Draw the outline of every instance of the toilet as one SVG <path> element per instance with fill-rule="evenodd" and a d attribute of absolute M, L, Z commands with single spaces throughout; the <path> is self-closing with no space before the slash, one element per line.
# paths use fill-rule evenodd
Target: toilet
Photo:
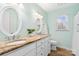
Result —
<path fill-rule="evenodd" d="M 51 40 L 51 50 L 56 50 L 57 45 L 57 41 L 53 40 Z"/>

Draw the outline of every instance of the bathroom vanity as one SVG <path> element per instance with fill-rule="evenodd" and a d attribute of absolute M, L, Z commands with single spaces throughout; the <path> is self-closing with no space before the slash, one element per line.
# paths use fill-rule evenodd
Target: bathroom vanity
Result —
<path fill-rule="evenodd" d="M 36 29 L 35 34 L 34 34 L 31 36 L 26 35 L 27 33 L 24 31 L 28 29 L 27 27 L 29 26 L 25 25 L 24 27 L 23 22 L 23 18 L 25 15 L 25 14 L 23 15 L 22 11 L 19 5 L 19 8 L 17 3 L 16 5 L 10 4 L 5 4 L 1 7 L 0 20 L 0 31 L 7 37 L 4 39 L 8 39 L 6 40 L 10 42 L 8 42 L 0 43 L 0 55 L 5 56 L 47 56 L 48 54 L 49 52 L 50 54 L 50 40 L 48 34 L 47 28 L 45 23 L 43 21 L 44 17 L 38 13 L 38 12 L 34 10 L 33 15 L 34 19 L 33 17 L 34 26 L 37 26 L 33 29 Z M 16 38 L 20 33 L 20 37 L 24 34 L 24 36 L 22 38 Z M 24 24 L 26 20 L 26 24 L 27 23 L 26 19 L 24 19 Z M 21 34 L 20 32 L 22 31 L 23 33 Z M 30 25 L 29 22 L 28 24 Z M 33 27 L 32 25 L 31 27 Z"/>
<path fill-rule="evenodd" d="M 47 56 L 48 54 L 49 52 L 50 54 L 50 41 L 48 37 L 48 35 L 36 35 L 28 38 L 27 37 L 22 39 L 21 40 L 8 43 L 7 43 L 4 45 L 0 47 L 0 54 L 3 56 Z M 22 42 L 21 43 L 21 41 L 22 41 Z M 17 43 L 18 42 L 20 43 Z"/>

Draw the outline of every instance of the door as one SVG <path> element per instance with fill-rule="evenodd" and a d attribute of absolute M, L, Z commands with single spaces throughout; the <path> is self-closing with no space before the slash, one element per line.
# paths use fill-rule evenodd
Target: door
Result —
<path fill-rule="evenodd" d="M 73 53 L 74 53 L 79 56 L 79 11 L 75 17 L 74 21 L 73 34 L 73 40 L 72 45 Z"/>

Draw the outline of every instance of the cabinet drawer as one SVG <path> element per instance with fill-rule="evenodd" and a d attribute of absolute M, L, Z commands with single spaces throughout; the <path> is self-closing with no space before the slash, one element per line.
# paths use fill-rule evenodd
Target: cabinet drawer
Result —
<path fill-rule="evenodd" d="M 24 56 L 36 56 L 36 49 L 32 49 L 32 50 L 25 54 Z"/>

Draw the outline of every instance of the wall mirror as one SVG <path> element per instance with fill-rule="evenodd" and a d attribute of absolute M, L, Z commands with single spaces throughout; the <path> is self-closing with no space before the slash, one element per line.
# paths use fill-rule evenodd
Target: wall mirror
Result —
<path fill-rule="evenodd" d="M 19 32 L 21 28 L 22 24 L 22 20 L 20 14 L 19 8 L 17 6 L 9 5 L 10 4 L 6 5 L 7 4 L 3 5 L 0 11 L 0 29 L 2 32 L 3 33 L 8 36 L 10 36 L 17 35 Z"/>
<path fill-rule="evenodd" d="M 33 15 L 36 26 L 37 24 L 38 30 L 37 29 L 36 33 L 41 33 L 41 32 L 43 28 L 43 16 L 38 13 L 37 12 L 33 10 Z"/>

